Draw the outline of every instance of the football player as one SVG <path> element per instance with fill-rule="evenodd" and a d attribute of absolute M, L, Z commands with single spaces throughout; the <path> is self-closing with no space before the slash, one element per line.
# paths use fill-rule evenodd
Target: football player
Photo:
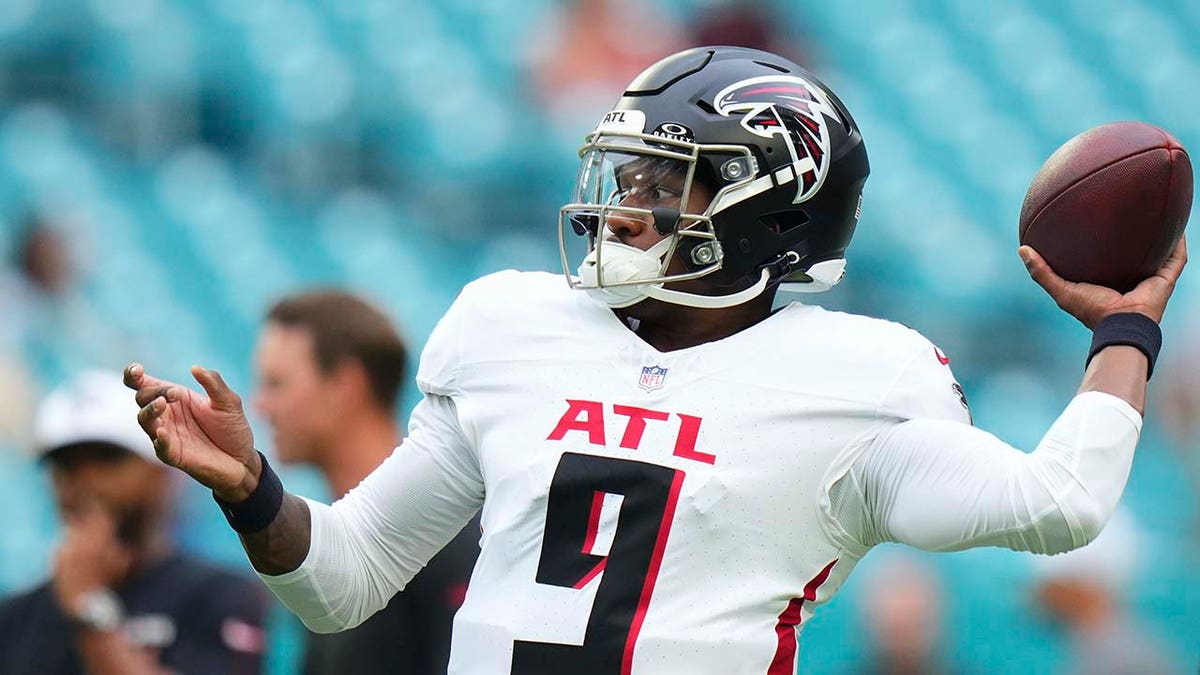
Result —
<path fill-rule="evenodd" d="M 938 551 L 993 545 L 1048 554 L 1078 548 L 1098 535 L 1123 490 L 1135 447 L 1162 313 L 1186 258 L 1182 242 L 1162 270 L 1127 294 L 1061 280 L 1032 249 L 1020 250 L 1034 280 L 1096 335 L 1080 391 L 1028 455 L 973 426 L 945 356 L 919 333 L 894 323 L 793 303 L 772 312 L 776 290 L 821 291 L 839 282 L 869 169 L 862 136 L 843 104 L 814 75 L 771 53 L 715 46 L 676 53 L 641 73 L 587 139 L 572 201 L 561 210 L 559 228 L 568 283 L 547 274 L 504 271 L 469 284 L 436 328 L 422 355 L 417 380 L 423 394 L 401 449 L 332 508 L 287 494 L 255 447 L 238 398 L 214 371 L 192 370 L 207 396 L 129 366 L 125 375 L 160 457 L 210 487 L 266 584 L 314 631 L 338 631 L 354 626 L 383 606 L 472 515 L 482 508 L 482 549 L 465 602 L 455 619 L 450 672 L 511 674 L 793 673 L 798 629 L 832 595 L 871 546 L 890 541 Z M 573 275 L 566 242 L 579 235 L 589 250 Z"/>

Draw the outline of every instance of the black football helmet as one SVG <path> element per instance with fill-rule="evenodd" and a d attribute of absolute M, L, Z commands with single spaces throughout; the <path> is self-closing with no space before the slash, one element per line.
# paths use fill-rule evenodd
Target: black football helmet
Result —
<path fill-rule="evenodd" d="M 628 87 L 612 111 L 606 114 L 580 151 L 581 165 L 571 202 L 561 209 L 559 227 L 563 266 L 573 287 L 590 289 L 637 285 L 661 288 L 663 284 L 702 276 L 731 291 L 732 301 L 722 304 L 717 298 L 667 291 L 665 300 L 696 306 L 726 306 L 746 301 L 774 284 L 795 291 L 824 291 L 838 282 L 844 270 L 844 255 L 859 217 L 863 186 L 870 172 L 863 138 L 848 111 L 825 85 L 798 65 L 768 52 L 736 47 L 698 47 L 669 56 L 641 73 Z M 655 279 L 605 280 L 602 272 L 572 277 L 566 251 L 567 229 L 589 238 L 589 262 L 599 269 L 606 237 L 602 226 L 614 213 L 642 219 L 673 240 Z M 629 167 L 637 167 L 637 175 L 673 173 L 680 177 L 673 201 L 627 203 Z M 702 212 L 687 212 L 688 195 L 698 180 L 715 196 Z M 676 255 L 687 271 L 668 274 L 667 266 Z"/>

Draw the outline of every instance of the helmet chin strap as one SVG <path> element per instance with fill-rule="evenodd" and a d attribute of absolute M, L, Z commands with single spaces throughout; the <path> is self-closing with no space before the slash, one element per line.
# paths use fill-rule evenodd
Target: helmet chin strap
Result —
<path fill-rule="evenodd" d="M 700 308 L 727 308 L 744 303 L 759 296 L 767 287 L 769 280 L 769 272 L 764 269 L 761 274 L 759 281 L 745 289 L 728 295 L 714 296 L 701 295 L 665 289 L 659 284 L 646 287 L 641 290 L 648 297 L 674 304 Z"/>

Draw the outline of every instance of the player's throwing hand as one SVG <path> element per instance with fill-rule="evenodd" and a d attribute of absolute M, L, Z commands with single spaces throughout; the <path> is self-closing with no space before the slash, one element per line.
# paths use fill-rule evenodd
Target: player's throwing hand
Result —
<path fill-rule="evenodd" d="M 1161 321 L 1167 303 L 1174 290 L 1177 281 L 1187 261 L 1186 241 L 1182 236 L 1175 248 L 1155 274 L 1144 280 L 1128 293 L 1122 294 L 1108 287 L 1087 283 L 1069 282 L 1058 275 L 1037 252 L 1027 245 L 1019 248 L 1019 254 L 1031 276 L 1055 301 L 1059 307 L 1076 318 L 1091 330 L 1101 319 L 1112 314 L 1130 312 L 1143 314 L 1157 323 Z"/>
<path fill-rule="evenodd" d="M 126 367 L 123 375 L 124 385 L 136 390 L 135 399 L 140 407 L 138 422 L 153 442 L 158 459 L 180 469 L 202 484 L 212 489 L 218 498 L 228 502 L 240 502 L 257 487 L 262 461 L 254 448 L 253 434 L 244 413 L 240 396 L 229 387 L 217 372 L 197 366 L 191 368 L 192 375 L 203 388 L 207 396 L 175 383 L 158 379 L 146 374 L 141 364 L 133 363 Z"/>

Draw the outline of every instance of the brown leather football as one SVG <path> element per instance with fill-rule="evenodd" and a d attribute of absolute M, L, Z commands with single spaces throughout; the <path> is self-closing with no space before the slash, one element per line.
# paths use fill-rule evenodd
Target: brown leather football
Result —
<path fill-rule="evenodd" d="M 1023 202 L 1019 225 L 1019 241 L 1034 248 L 1060 276 L 1068 280 L 1095 283 L 1126 293 L 1160 267 L 1181 236 L 1190 212 L 1193 193 L 1193 177 L 1189 154 L 1172 135 L 1153 125 L 1140 122 L 1118 122 L 1095 127 L 1076 136 L 1055 151 L 1036 174 Z"/>

